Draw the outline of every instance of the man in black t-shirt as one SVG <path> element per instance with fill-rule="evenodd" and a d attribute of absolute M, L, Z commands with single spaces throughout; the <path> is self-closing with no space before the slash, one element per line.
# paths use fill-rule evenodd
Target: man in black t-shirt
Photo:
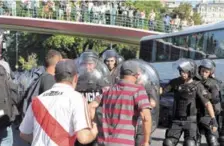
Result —
<path fill-rule="evenodd" d="M 40 94 L 47 90 L 51 88 L 55 82 L 55 81 L 54 77 L 56 64 L 61 60 L 62 60 L 62 56 L 61 53 L 55 50 L 49 50 L 48 54 L 46 55 L 45 62 L 46 71 L 41 77 L 39 93 Z"/>

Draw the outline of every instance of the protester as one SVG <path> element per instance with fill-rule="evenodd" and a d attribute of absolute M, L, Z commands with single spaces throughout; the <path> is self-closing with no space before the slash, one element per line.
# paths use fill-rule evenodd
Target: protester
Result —
<path fill-rule="evenodd" d="M 91 124 L 88 114 L 87 110 L 86 101 L 81 94 L 74 90 L 76 86 L 78 79 L 77 70 L 73 60 L 65 60 L 60 62 L 56 65 L 55 76 L 56 83 L 53 87 L 37 97 L 34 98 L 29 108 L 23 121 L 20 126 L 20 136 L 25 140 L 32 143 L 32 146 L 49 145 L 47 146 L 62 145 L 72 145 L 75 141 L 75 136 L 80 143 L 85 144 L 92 142 L 96 137 L 98 131 L 95 123 Z"/>
<path fill-rule="evenodd" d="M 149 142 L 151 131 L 151 115 L 150 110 L 151 106 L 146 92 L 144 87 L 136 84 L 138 77 L 138 66 L 132 61 L 127 61 L 122 64 L 121 70 L 120 75 L 121 73 L 121 81 L 118 83 L 112 86 L 107 90 L 103 92 L 101 96 L 96 97 L 96 99 L 89 105 L 91 113 L 91 118 L 95 117 L 95 111 L 98 106 L 102 107 L 102 117 L 101 121 L 102 123 L 102 127 L 98 127 L 99 129 L 98 141 L 98 145 L 106 146 L 108 145 L 112 146 L 135 145 L 135 132 L 137 120 L 138 117 L 141 116 L 143 120 L 142 120 L 144 135 L 144 139 L 142 145 L 145 146 L 149 146 Z"/>

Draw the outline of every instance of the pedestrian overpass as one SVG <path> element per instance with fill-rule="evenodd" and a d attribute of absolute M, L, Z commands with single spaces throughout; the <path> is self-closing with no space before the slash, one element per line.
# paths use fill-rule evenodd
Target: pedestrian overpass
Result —
<path fill-rule="evenodd" d="M 12 30 L 17 31 L 26 31 L 35 33 L 48 34 L 63 34 L 84 37 L 99 39 L 115 42 L 125 43 L 133 45 L 139 45 L 140 41 L 140 39 L 144 36 L 162 34 L 164 33 L 153 31 L 149 31 L 135 28 L 131 28 L 119 26 L 111 25 L 96 24 L 84 22 L 77 22 L 58 20 L 47 19 L 35 18 L 28 17 L 8 16 L 0 16 L 0 29 Z"/>

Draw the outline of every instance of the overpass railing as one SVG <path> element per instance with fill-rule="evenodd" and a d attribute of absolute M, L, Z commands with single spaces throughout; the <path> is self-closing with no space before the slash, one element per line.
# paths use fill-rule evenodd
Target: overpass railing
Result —
<path fill-rule="evenodd" d="M 169 33 L 167 32 L 179 31 L 181 28 L 171 24 L 164 24 L 166 23 L 160 20 L 150 21 L 147 19 L 143 19 L 139 17 L 129 17 L 126 15 L 117 15 L 119 14 L 114 15 L 109 12 L 105 13 L 96 12 L 72 9 L 68 11 L 67 9 L 46 7 L 46 6 L 41 7 L 37 8 L 37 7 L 30 8 L 26 7 L 22 7 L 20 4 L 19 6 L 17 0 L 16 8 L 15 6 L 5 7 L 0 5 L 0 15 L 16 16 L 21 17 L 26 17 L 37 18 L 48 19 L 61 20 L 77 22 L 93 23 L 97 24 L 114 25 L 118 26 L 129 27 L 139 29 L 149 30 Z"/>

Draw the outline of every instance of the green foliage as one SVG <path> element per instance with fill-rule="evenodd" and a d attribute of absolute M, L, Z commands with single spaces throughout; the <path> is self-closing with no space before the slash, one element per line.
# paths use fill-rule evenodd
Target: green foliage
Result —
<path fill-rule="evenodd" d="M 195 12 L 194 12 L 193 16 L 192 20 L 193 19 L 195 25 L 199 25 L 202 24 L 202 19 L 199 13 Z"/>
<path fill-rule="evenodd" d="M 75 40 L 75 38 L 73 37 L 68 36 L 64 35 L 57 35 L 53 36 L 47 39 L 44 43 L 44 45 L 46 45 L 50 46 L 54 48 L 70 47 L 73 45 L 73 44 Z"/>
<path fill-rule="evenodd" d="M 180 18 L 183 19 L 189 20 L 191 16 L 192 12 L 192 5 L 189 3 L 182 3 L 179 5 L 180 6 L 176 8 L 172 11 L 176 14 L 179 15 Z"/>
<path fill-rule="evenodd" d="M 199 13 L 195 12 L 193 12 L 193 9 L 191 4 L 189 3 L 181 3 L 179 7 L 175 8 L 173 11 L 173 13 L 179 15 L 179 16 L 182 20 L 185 19 L 188 21 L 192 20 L 191 19 L 193 20 L 195 25 L 198 25 L 202 23 L 202 19 Z"/>
<path fill-rule="evenodd" d="M 20 55 L 19 59 L 19 63 L 21 64 L 23 70 L 30 70 L 35 67 L 37 67 L 37 59 L 38 61 L 37 56 L 35 53 L 31 53 L 33 54 L 29 55 L 27 61 L 22 57 Z"/>
<path fill-rule="evenodd" d="M 54 49 L 60 51 L 65 58 L 75 58 L 79 56 L 84 50 L 88 49 L 92 49 L 98 52 L 100 52 L 104 50 L 107 45 L 107 43 L 105 43 L 105 41 L 93 39 L 89 39 L 85 38 L 77 37 L 62 35 L 55 35 L 48 38 L 48 39 L 43 42 L 45 48 L 49 48 Z"/>
<path fill-rule="evenodd" d="M 10 63 L 12 69 L 14 70 L 17 63 L 16 56 L 16 43 L 18 44 L 18 56 L 22 56 L 24 58 L 28 58 L 29 55 L 33 53 L 37 54 L 38 62 L 38 64 L 43 64 L 43 63 L 45 56 L 45 49 L 43 46 L 43 41 L 44 41 L 52 35 L 41 34 L 37 34 L 24 32 L 18 32 L 17 39 L 18 37 L 17 43 L 16 40 L 16 32 L 11 31 L 8 37 L 7 42 L 7 54 L 8 60 Z"/>
<path fill-rule="evenodd" d="M 73 46 L 74 46 L 75 40 L 75 38 L 70 36 L 62 35 L 54 35 L 50 37 L 43 42 L 44 49 L 45 48 L 49 48 L 45 50 L 46 52 L 50 49 L 54 49 L 60 51 L 64 57 L 68 58 L 75 57 L 76 55 L 76 53 Z"/>
<path fill-rule="evenodd" d="M 144 11 L 146 12 L 146 16 L 148 16 L 151 11 L 151 10 L 155 10 L 154 11 L 157 15 L 156 14 L 157 18 L 160 18 L 162 13 L 166 13 L 167 11 L 167 10 L 162 4 L 160 1 L 145 1 L 147 0 L 143 1 L 144 0 L 140 1 L 137 1 L 129 0 L 125 2 L 126 4 L 127 5 L 132 7 L 135 8 L 139 9 L 140 11 Z"/>
<path fill-rule="evenodd" d="M 62 35 L 55 35 L 50 37 L 43 42 L 45 48 L 48 48 L 55 49 L 61 52 L 65 58 L 75 58 L 79 56 L 82 52 L 88 49 L 94 50 L 99 53 L 104 52 L 102 51 L 108 48 L 112 45 L 112 43 L 104 40 L 92 39 L 83 38 L 79 37 L 68 36 Z M 117 44 L 112 47 L 115 49 L 123 55 L 126 59 L 133 58 L 134 55 L 136 58 L 136 50 L 139 50 L 135 48 L 137 47 L 126 45 L 128 44 L 123 44 L 115 43 Z M 121 50 L 125 48 L 125 51 L 121 51 Z"/>

